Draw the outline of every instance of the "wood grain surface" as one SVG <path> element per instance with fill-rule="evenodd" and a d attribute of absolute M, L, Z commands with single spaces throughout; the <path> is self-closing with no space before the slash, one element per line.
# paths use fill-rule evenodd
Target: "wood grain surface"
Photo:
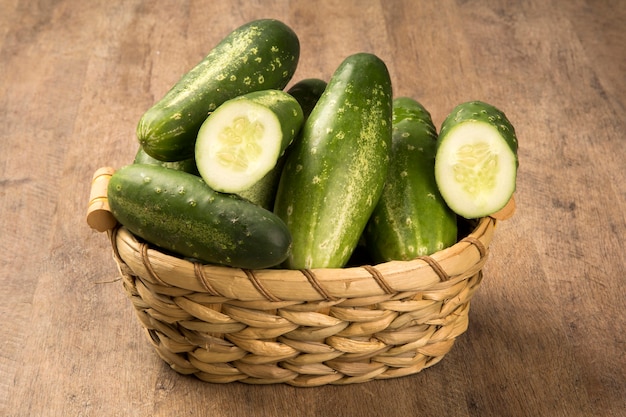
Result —
<path fill-rule="evenodd" d="M 533 416 L 626 416 L 626 255 L 626 180 L 624 134 L 626 127 L 626 3 L 621 0 L 438 0 L 318 0 L 143 1 L 139 0 L 0 0 L 0 335 L 0 416 Z M 498 106 L 510 117 L 518 132 L 520 166 L 514 218 L 499 223 L 482 284 L 472 302 L 469 327 L 442 362 L 413 376 L 341 387 L 296 388 L 284 385 L 210 384 L 176 374 L 153 352 L 124 294 L 106 236 L 90 229 L 85 222 L 91 175 L 101 166 L 119 167 L 131 161 L 138 146 L 133 132 L 142 113 L 231 30 L 249 20 L 272 16 L 290 25 L 300 37 L 302 52 L 294 80 L 309 77 L 328 78 L 347 54 L 365 51 L 377 54 L 388 64 L 396 96 L 409 95 L 428 107 L 438 127 L 455 104 L 476 98 Z"/>

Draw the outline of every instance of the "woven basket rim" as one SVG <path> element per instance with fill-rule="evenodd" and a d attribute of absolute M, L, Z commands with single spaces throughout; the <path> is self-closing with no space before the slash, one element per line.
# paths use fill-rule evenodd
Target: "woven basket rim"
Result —
<path fill-rule="evenodd" d="M 129 268 L 133 275 L 138 275 L 152 284 L 173 291 L 177 288 L 202 293 L 227 300 L 255 301 L 264 300 L 272 302 L 291 301 L 311 302 L 334 301 L 352 298 L 374 297 L 432 290 L 433 285 L 452 285 L 478 272 L 485 263 L 497 220 L 488 216 L 480 219 L 472 231 L 452 246 L 428 256 L 424 256 L 408 261 L 393 261 L 372 265 L 353 266 L 344 268 L 320 268 L 304 270 L 271 269 L 251 270 L 196 262 L 165 253 L 135 236 L 125 227 L 119 224 L 108 232 L 114 256 L 119 268 Z"/>

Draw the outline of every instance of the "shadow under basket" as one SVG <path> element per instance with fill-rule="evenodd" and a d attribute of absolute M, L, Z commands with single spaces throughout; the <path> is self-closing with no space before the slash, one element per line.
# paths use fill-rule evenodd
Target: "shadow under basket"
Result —
<path fill-rule="evenodd" d="M 124 288 L 151 343 L 160 357 L 180 374 L 192 374 L 201 380 L 214 383 L 240 382 L 254 384 L 286 383 L 294 386 L 309 387 L 331 384 L 347 384 L 407 376 L 438 363 L 452 347 L 456 338 L 467 330 L 470 299 L 479 286 L 497 220 L 489 216 L 472 222 L 466 234 L 455 245 L 431 255 L 411 260 L 333 269 L 287 270 L 278 269 L 250 270 L 197 263 L 164 252 L 144 242 L 112 219 L 103 195 L 93 196 L 93 186 L 89 212 L 109 221 L 88 221 L 92 227 L 108 234 Z"/>

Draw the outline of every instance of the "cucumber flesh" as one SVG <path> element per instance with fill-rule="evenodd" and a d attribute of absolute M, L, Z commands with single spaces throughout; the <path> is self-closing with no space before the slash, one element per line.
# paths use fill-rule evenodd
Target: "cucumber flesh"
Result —
<path fill-rule="evenodd" d="M 210 187 L 217 191 L 229 193 L 236 193 L 246 190 L 259 181 L 275 167 L 278 160 L 300 129 L 303 121 L 302 109 L 296 100 L 286 93 L 278 90 L 268 90 L 244 95 L 228 101 L 216 109 L 204 122 L 198 134 L 195 153 L 197 166 L 201 176 Z"/>
<path fill-rule="evenodd" d="M 438 188 L 449 207 L 461 216 L 469 219 L 483 217 L 494 213 L 504 207 L 515 191 L 518 164 L 517 153 L 517 140 L 513 126 L 501 111 L 486 103 L 475 101 L 459 105 L 444 121 L 440 132 L 435 164 L 435 176 Z"/>

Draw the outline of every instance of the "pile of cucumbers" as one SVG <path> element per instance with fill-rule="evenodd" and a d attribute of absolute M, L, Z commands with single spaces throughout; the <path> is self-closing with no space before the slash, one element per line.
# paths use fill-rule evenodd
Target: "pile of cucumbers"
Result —
<path fill-rule="evenodd" d="M 170 253 L 201 262 L 248 269 L 275 268 L 297 269 L 346 267 L 357 248 L 367 251 L 371 263 L 408 260 L 444 249 L 458 241 L 458 218 L 474 219 L 489 215 L 504 207 L 515 190 L 517 167 L 517 141 L 514 128 L 502 111 L 482 101 L 463 102 L 449 114 L 438 133 L 427 109 L 410 97 L 394 97 L 388 69 L 381 59 L 370 53 L 357 53 L 344 59 L 328 81 L 313 78 L 300 80 L 287 89 L 297 67 L 300 53 L 299 39 L 291 28 L 276 19 L 260 19 L 245 24 L 229 34 L 140 118 L 136 134 L 140 146 L 132 163 L 114 172 L 107 189 L 108 202 L 115 218 L 136 236 Z"/>

